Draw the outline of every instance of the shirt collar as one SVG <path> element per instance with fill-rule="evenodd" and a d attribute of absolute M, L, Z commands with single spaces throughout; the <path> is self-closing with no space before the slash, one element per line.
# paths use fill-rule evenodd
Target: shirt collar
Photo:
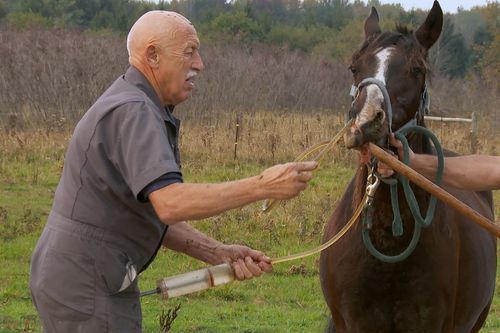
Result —
<path fill-rule="evenodd" d="M 124 76 L 125 81 L 135 86 L 146 94 L 147 97 L 157 106 L 159 110 L 163 110 L 163 116 L 165 120 L 169 121 L 178 128 L 180 124 L 180 120 L 173 116 L 172 112 L 173 113 L 175 106 L 171 105 L 167 106 L 163 106 L 161 102 L 159 97 L 154 89 L 146 78 L 138 69 L 131 65 L 126 72 Z"/>

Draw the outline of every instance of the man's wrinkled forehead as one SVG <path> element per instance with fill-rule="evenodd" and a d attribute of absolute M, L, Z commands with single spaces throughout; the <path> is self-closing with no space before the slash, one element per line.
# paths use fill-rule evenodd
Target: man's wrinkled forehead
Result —
<path fill-rule="evenodd" d="M 164 34 L 159 42 L 160 46 L 166 48 L 186 48 L 190 47 L 195 48 L 199 48 L 200 43 L 196 32 L 193 26 L 182 25 L 182 26 L 173 27 L 169 32 Z"/>

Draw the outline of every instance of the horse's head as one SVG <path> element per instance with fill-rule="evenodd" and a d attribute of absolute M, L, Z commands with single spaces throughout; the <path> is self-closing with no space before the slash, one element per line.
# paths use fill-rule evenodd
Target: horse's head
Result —
<path fill-rule="evenodd" d="M 423 116 L 422 107 L 427 97 L 426 86 L 427 65 L 426 61 L 428 50 L 437 40 L 441 32 L 443 20 L 443 14 L 439 4 L 436 0 L 424 23 L 414 32 L 410 31 L 405 27 L 398 26 L 395 32 L 380 32 L 378 12 L 373 8 L 364 25 L 365 39 L 359 50 L 353 54 L 350 69 L 353 73 L 354 83 L 351 93 L 353 100 L 348 118 L 355 119 L 350 130 L 345 136 L 345 143 L 348 148 L 357 148 L 368 142 L 383 144 L 389 132 L 398 129 L 414 119 L 421 124 Z"/>

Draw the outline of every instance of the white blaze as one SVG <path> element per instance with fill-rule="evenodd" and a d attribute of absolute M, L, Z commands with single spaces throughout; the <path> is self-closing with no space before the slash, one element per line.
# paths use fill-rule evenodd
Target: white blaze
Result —
<path fill-rule="evenodd" d="M 367 97 L 364 105 L 361 111 L 357 116 L 355 121 L 357 126 L 359 127 L 368 122 L 374 119 L 378 111 L 382 110 L 382 104 L 384 101 L 383 95 L 381 91 L 376 84 L 370 84 L 365 87 L 367 93 Z M 377 69 L 374 78 L 386 84 L 386 74 L 387 68 L 393 49 L 392 47 L 380 50 L 376 55 L 377 61 Z M 385 112 L 384 117 L 385 119 Z"/>
<path fill-rule="evenodd" d="M 383 49 L 376 54 L 376 56 L 378 60 L 378 67 L 375 76 L 375 78 L 381 81 L 385 84 L 386 83 L 385 78 L 386 71 L 387 67 L 393 48 L 391 47 L 389 48 Z"/>

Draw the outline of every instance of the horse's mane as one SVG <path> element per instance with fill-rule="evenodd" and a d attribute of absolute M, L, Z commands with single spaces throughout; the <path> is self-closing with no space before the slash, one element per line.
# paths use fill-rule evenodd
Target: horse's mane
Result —
<path fill-rule="evenodd" d="M 409 29 L 408 26 L 397 23 L 396 26 L 396 31 L 404 35 L 411 35 L 413 34 L 413 30 Z"/>

